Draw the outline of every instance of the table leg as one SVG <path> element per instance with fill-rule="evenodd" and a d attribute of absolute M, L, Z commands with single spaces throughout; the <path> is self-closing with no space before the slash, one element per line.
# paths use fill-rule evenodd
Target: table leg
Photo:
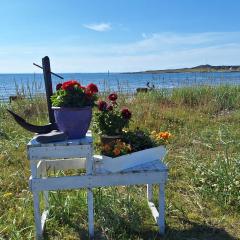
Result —
<path fill-rule="evenodd" d="M 163 184 L 159 184 L 159 215 L 158 222 L 159 230 L 160 234 L 164 234 L 165 230 L 165 185 Z"/>
<path fill-rule="evenodd" d="M 45 207 L 45 209 L 46 211 L 49 207 L 49 195 L 48 191 L 43 191 L 43 195 Z M 42 176 L 43 178 L 47 178 L 47 165 L 45 160 L 42 160 L 42 169 L 41 167 L 42 171 Z"/>
<path fill-rule="evenodd" d="M 90 240 L 91 239 L 93 239 L 94 235 L 94 208 L 93 203 L 94 205 L 93 200 L 93 192 L 91 188 L 88 188 L 87 193 L 88 197 L 87 195 L 88 201 L 88 221 L 89 227 L 88 225 L 89 231 Z"/>
<path fill-rule="evenodd" d="M 148 202 L 152 202 L 153 196 L 153 185 L 151 184 L 147 184 L 147 198 Z"/>
<path fill-rule="evenodd" d="M 33 192 L 34 209 L 34 214 L 36 230 L 36 235 L 37 239 L 41 239 L 42 237 L 42 227 L 41 220 L 40 205 L 39 192 Z"/>

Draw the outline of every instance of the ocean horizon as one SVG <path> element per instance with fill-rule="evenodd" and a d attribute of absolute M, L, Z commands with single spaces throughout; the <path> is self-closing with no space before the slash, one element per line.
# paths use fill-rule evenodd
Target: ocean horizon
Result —
<path fill-rule="evenodd" d="M 137 88 L 147 87 L 147 85 L 160 89 L 160 88 L 169 89 L 189 86 L 204 85 L 223 85 L 227 84 L 236 85 L 240 85 L 240 72 L 201 72 L 169 73 L 152 74 L 148 73 L 116 73 L 109 72 L 105 73 L 56 73 L 64 78 L 63 80 L 52 75 L 53 89 L 59 82 L 63 82 L 72 79 L 78 80 L 82 85 L 86 85 L 92 82 L 98 85 L 100 91 L 109 91 L 131 93 L 135 92 Z M 43 74 L 39 73 L 2 73 L 0 76 L 0 99 L 5 100 L 9 98 L 9 96 L 16 95 L 20 93 L 30 94 L 45 93 Z"/>

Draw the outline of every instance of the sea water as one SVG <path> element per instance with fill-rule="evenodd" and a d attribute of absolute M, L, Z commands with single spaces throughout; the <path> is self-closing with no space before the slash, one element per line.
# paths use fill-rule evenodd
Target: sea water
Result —
<path fill-rule="evenodd" d="M 137 88 L 147 87 L 147 85 L 151 87 L 168 89 L 171 88 L 176 88 L 185 86 L 202 85 L 218 85 L 223 84 L 240 85 L 240 72 L 207 72 L 205 73 L 164 73 L 158 74 L 134 73 L 136 74 L 128 73 L 62 73 L 58 74 L 65 78 L 62 80 L 52 75 L 53 86 L 54 90 L 57 83 L 73 79 L 78 80 L 82 85 L 86 85 L 90 83 L 96 83 L 101 91 L 111 91 L 131 93 L 136 91 Z M 27 94 L 25 95 L 40 93 L 44 93 L 45 91 L 43 75 L 38 73 L 18 74 L 11 73 L 13 74 L 0 74 L 0 99 L 8 99 L 12 95 L 16 95 L 17 92 Z"/>

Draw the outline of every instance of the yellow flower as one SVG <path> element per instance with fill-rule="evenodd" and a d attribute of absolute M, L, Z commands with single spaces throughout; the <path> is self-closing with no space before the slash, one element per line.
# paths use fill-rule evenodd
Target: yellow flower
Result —
<path fill-rule="evenodd" d="M 159 140 L 163 138 L 159 135 L 157 135 L 156 138 L 156 140 Z"/>
<path fill-rule="evenodd" d="M 152 131 L 151 134 L 152 135 L 156 135 L 156 131 Z"/>
<path fill-rule="evenodd" d="M 129 143 L 127 146 L 128 151 L 131 152 L 132 150 L 131 145 Z"/>
<path fill-rule="evenodd" d="M 7 193 L 6 193 L 2 196 L 5 198 L 9 197 L 13 195 L 13 193 L 9 192 Z"/>

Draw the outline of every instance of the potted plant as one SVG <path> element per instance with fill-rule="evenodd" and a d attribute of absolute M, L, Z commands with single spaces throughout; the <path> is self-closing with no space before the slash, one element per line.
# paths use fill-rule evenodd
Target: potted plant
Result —
<path fill-rule="evenodd" d="M 70 80 L 61 84 L 61 83 L 56 86 L 56 92 L 51 98 L 55 119 L 59 130 L 67 134 L 68 138 L 72 139 L 81 138 L 85 136 L 88 130 L 92 117 L 92 108 L 95 104 L 98 98 L 97 93 L 98 93 L 98 89 L 96 85 L 92 83 L 86 86 L 82 86 L 78 81 L 74 80 Z"/>
<path fill-rule="evenodd" d="M 103 144 L 107 144 L 114 143 L 117 139 L 121 139 L 123 129 L 127 127 L 131 118 L 132 114 L 129 110 L 128 108 L 124 108 L 120 109 L 117 100 L 118 97 L 116 93 L 111 93 L 106 101 L 104 100 L 99 100 L 97 106 L 98 104 L 98 110 L 95 114 L 94 116 L 93 127 L 94 131 L 101 136 L 101 141 Z"/>
<path fill-rule="evenodd" d="M 158 132 L 154 131 L 150 134 L 150 132 L 138 130 L 133 131 L 129 131 L 124 133 L 121 140 L 117 140 L 114 144 L 102 144 L 100 151 L 102 155 L 99 158 L 103 168 L 111 172 L 118 172 L 128 168 L 154 161 L 155 160 L 162 160 L 166 153 L 166 144 L 168 144 L 171 137 L 171 134 L 168 132 Z"/>

